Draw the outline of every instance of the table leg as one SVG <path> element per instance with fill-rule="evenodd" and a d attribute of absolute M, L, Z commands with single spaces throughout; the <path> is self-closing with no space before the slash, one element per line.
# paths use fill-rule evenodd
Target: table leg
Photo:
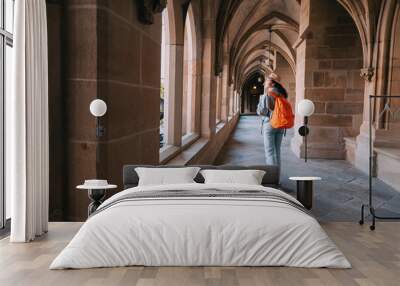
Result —
<path fill-rule="evenodd" d="M 89 216 L 94 212 L 95 212 L 98 207 L 100 206 L 104 199 L 106 193 L 104 189 L 95 189 L 91 190 L 88 190 L 88 195 L 91 202 L 88 207 L 88 216 Z"/>
<path fill-rule="evenodd" d="M 305 208 L 310 209 L 312 208 L 313 200 L 313 181 L 297 181 L 297 200 L 301 202 L 305 207 Z"/>

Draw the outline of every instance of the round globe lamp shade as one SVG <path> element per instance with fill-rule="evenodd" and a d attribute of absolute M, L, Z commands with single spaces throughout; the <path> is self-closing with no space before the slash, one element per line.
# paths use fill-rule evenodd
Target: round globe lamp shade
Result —
<path fill-rule="evenodd" d="M 103 100 L 99 99 L 94 99 L 90 104 L 90 111 L 93 116 L 97 117 L 101 117 L 105 114 L 107 110 L 107 106 L 105 102 Z"/>
<path fill-rule="evenodd" d="M 315 110 L 315 106 L 313 102 L 312 101 L 307 99 L 304 99 L 300 101 L 297 106 L 297 112 L 300 116 L 304 117 L 308 117 L 312 115 L 313 114 Z"/>

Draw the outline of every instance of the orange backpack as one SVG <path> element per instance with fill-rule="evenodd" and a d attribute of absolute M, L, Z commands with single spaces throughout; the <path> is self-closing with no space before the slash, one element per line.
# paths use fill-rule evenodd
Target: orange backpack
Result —
<path fill-rule="evenodd" d="M 276 128 L 286 129 L 291 128 L 294 126 L 294 116 L 291 105 L 287 99 L 282 96 L 279 96 L 272 92 L 271 91 L 271 95 L 275 100 L 274 109 L 272 113 L 272 116 L 270 120 L 271 127 Z"/>

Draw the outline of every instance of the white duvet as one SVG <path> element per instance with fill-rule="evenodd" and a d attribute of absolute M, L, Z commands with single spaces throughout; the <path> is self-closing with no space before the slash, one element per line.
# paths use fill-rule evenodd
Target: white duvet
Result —
<path fill-rule="evenodd" d="M 68 245 L 51 264 L 49 269 L 107 267 L 135 265 L 158 266 L 278 266 L 350 268 L 350 264 L 327 235 L 316 220 L 293 206 L 255 199 L 236 199 L 228 198 L 214 198 L 154 199 L 135 201 L 126 201 L 113 205 L 88 219 Z M 276 189 L 255 186 L 224 184 L 187 184 L 183 185 L 174 185 L 131 188 L 115 195 L 103 203 L 102 207 L 112 201 L 131 192 L 142 192 L 152 190 L 198 190 L 213 188 L 231 190 L 264 190 L 284 196 L 294 201 L 292 197 Z"/>

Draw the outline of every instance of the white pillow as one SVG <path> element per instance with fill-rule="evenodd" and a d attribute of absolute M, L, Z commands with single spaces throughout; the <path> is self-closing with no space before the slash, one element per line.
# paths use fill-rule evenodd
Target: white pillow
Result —
<path fill-rule="evenodd" d="M 205 180 L 205 184 L 218 183 L 229 183 L 238 184 L 257 185 L 261 185 L 264 176 L 266 172 L 261 170 L 202 170 L 201 173 Z"/>
<path fill-rule="evenodd" d="M 195 183 L 194 179 L 201 168 L 195 167 L 171 168 L 156 168 L 138 167 L 134 169 L 138 175 L 139 179 L 138 186 L 160 185 L 171 184 L 176 184 Z"/>

